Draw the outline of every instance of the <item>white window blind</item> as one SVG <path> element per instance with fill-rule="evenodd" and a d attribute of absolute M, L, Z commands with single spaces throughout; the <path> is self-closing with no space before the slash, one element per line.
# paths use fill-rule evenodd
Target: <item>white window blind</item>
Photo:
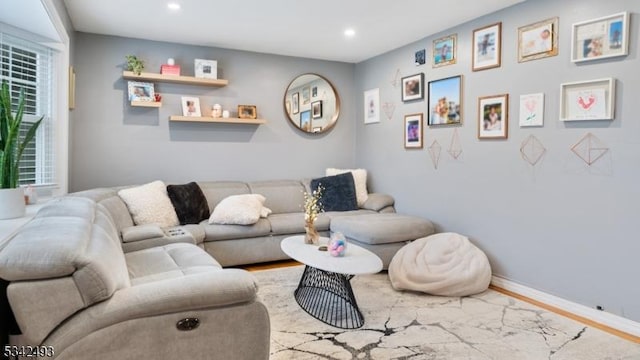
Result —
<path fill-rule="evenodd" d="M 55 163 L 53 111 L 52 107 L 54 102 L 53 95 L 53 50 L 45 46 L 0 32 L 0 82 L 6 80 L 9 84 L 15 109 L 21 89 L 25 94 L 25 105 L 23 121 L 20 131 L 21 136 L 25 135 L 30 125 L 42 116 L 45 116 L 32 143 L 25 150 L 20 166 L 19 184 L 23 185 L 30 184 L 38 186 L 50 186 L 55 185 Z"/>

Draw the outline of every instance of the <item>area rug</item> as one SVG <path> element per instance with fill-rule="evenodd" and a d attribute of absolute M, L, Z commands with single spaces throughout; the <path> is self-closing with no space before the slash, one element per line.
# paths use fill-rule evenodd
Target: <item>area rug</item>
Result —
<path fill-rule="evenodd" d="M 441 297 L 409 292 L 399 292 L 392 289 L 386 273 L 358 276 L 352 279 L 352 285 L 359 305 L 365 317 L 365 325 L 359 329 L 345 330 L 327 325 L 313 318 L 298 306 L 292 296 L 303 270 L 301 266 L 253 272 L 259 283 L 259 295 L 268 308 L 271 321 L 271 360 L 298 359 L 378 359 L 382 360 L 399 359 L 420 360 L 424 359 L 513 360 L 619 360 L 640 360 L 640 345 L 623 339 L 515 299 L 492 290 L 470 297 Z"/>

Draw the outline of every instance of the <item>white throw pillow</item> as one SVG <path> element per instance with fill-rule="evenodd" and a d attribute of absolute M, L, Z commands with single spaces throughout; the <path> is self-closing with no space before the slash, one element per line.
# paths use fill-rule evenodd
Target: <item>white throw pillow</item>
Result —
<path fill-rule="evenodd" d="M 265 201 L 265 196 L 258 194 L 244 194 L 242 195 L 234 195 L 224 198 L 214 209 L 209 219 L 209 224 L 225 224 L 248 225 L 255 224 L 260 218 L 263 211 L 263 205 Z"/>
<path fill-rule="evenodd" d="M 358 207 L 362 207 L 362 206 L 366 201 L 368 197 L 367 184 L 367 171 L 364 169 L 347 169 L 327 168 L 325 176 L 332 176 L 350 172 L 352 173 L 354 180 L 357 201 Z"/>
<path fill-rule="evenodd" d="M 118 191 L 118 194 L 126 204 L 135 224 L 137 225 L 152 224 L 157 224 L 162 227 L 168 227 L 180 225 L 177 215 L 169 197 L 168 196 L 165 184 L 161 181 L 155 181 L 144 185 L 125 189 Z"/>

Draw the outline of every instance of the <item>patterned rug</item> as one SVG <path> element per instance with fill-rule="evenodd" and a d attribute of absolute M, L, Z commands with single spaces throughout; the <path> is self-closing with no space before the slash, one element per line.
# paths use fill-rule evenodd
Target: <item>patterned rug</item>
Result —
<path fill-rule="evenodd" d="M 459 298 L 430 296 L 418 293 L 394 291 L 386 273 L 354 277 L 351 283 L 359 305 L 365 317 L 365 326 L 355 330 L 344 330 L 327 325 L 313 318 L 298 306 L 292 296 L 303 270 L 302 266 L 293 267 L 253 272 L 260 285 L 259 295 L 269 310 L 271 321 L 271 360 L 298 359 L 408 359 L 523 360 L 614 360 L 640 360 L 640 344 L 633 343 L 491 290 L 475 296 Z"/>

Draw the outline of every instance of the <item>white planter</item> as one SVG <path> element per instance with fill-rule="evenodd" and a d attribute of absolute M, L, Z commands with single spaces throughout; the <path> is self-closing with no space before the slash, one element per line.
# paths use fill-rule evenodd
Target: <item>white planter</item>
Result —
<path fill-rule="evenodd" d="M 13 189 L 0 189 L 0 220 L 4 219 L 8 219 L 21 217 L 25 215 L 25 207 L 24 190 L 21 188 L 17 188 Z"/>

